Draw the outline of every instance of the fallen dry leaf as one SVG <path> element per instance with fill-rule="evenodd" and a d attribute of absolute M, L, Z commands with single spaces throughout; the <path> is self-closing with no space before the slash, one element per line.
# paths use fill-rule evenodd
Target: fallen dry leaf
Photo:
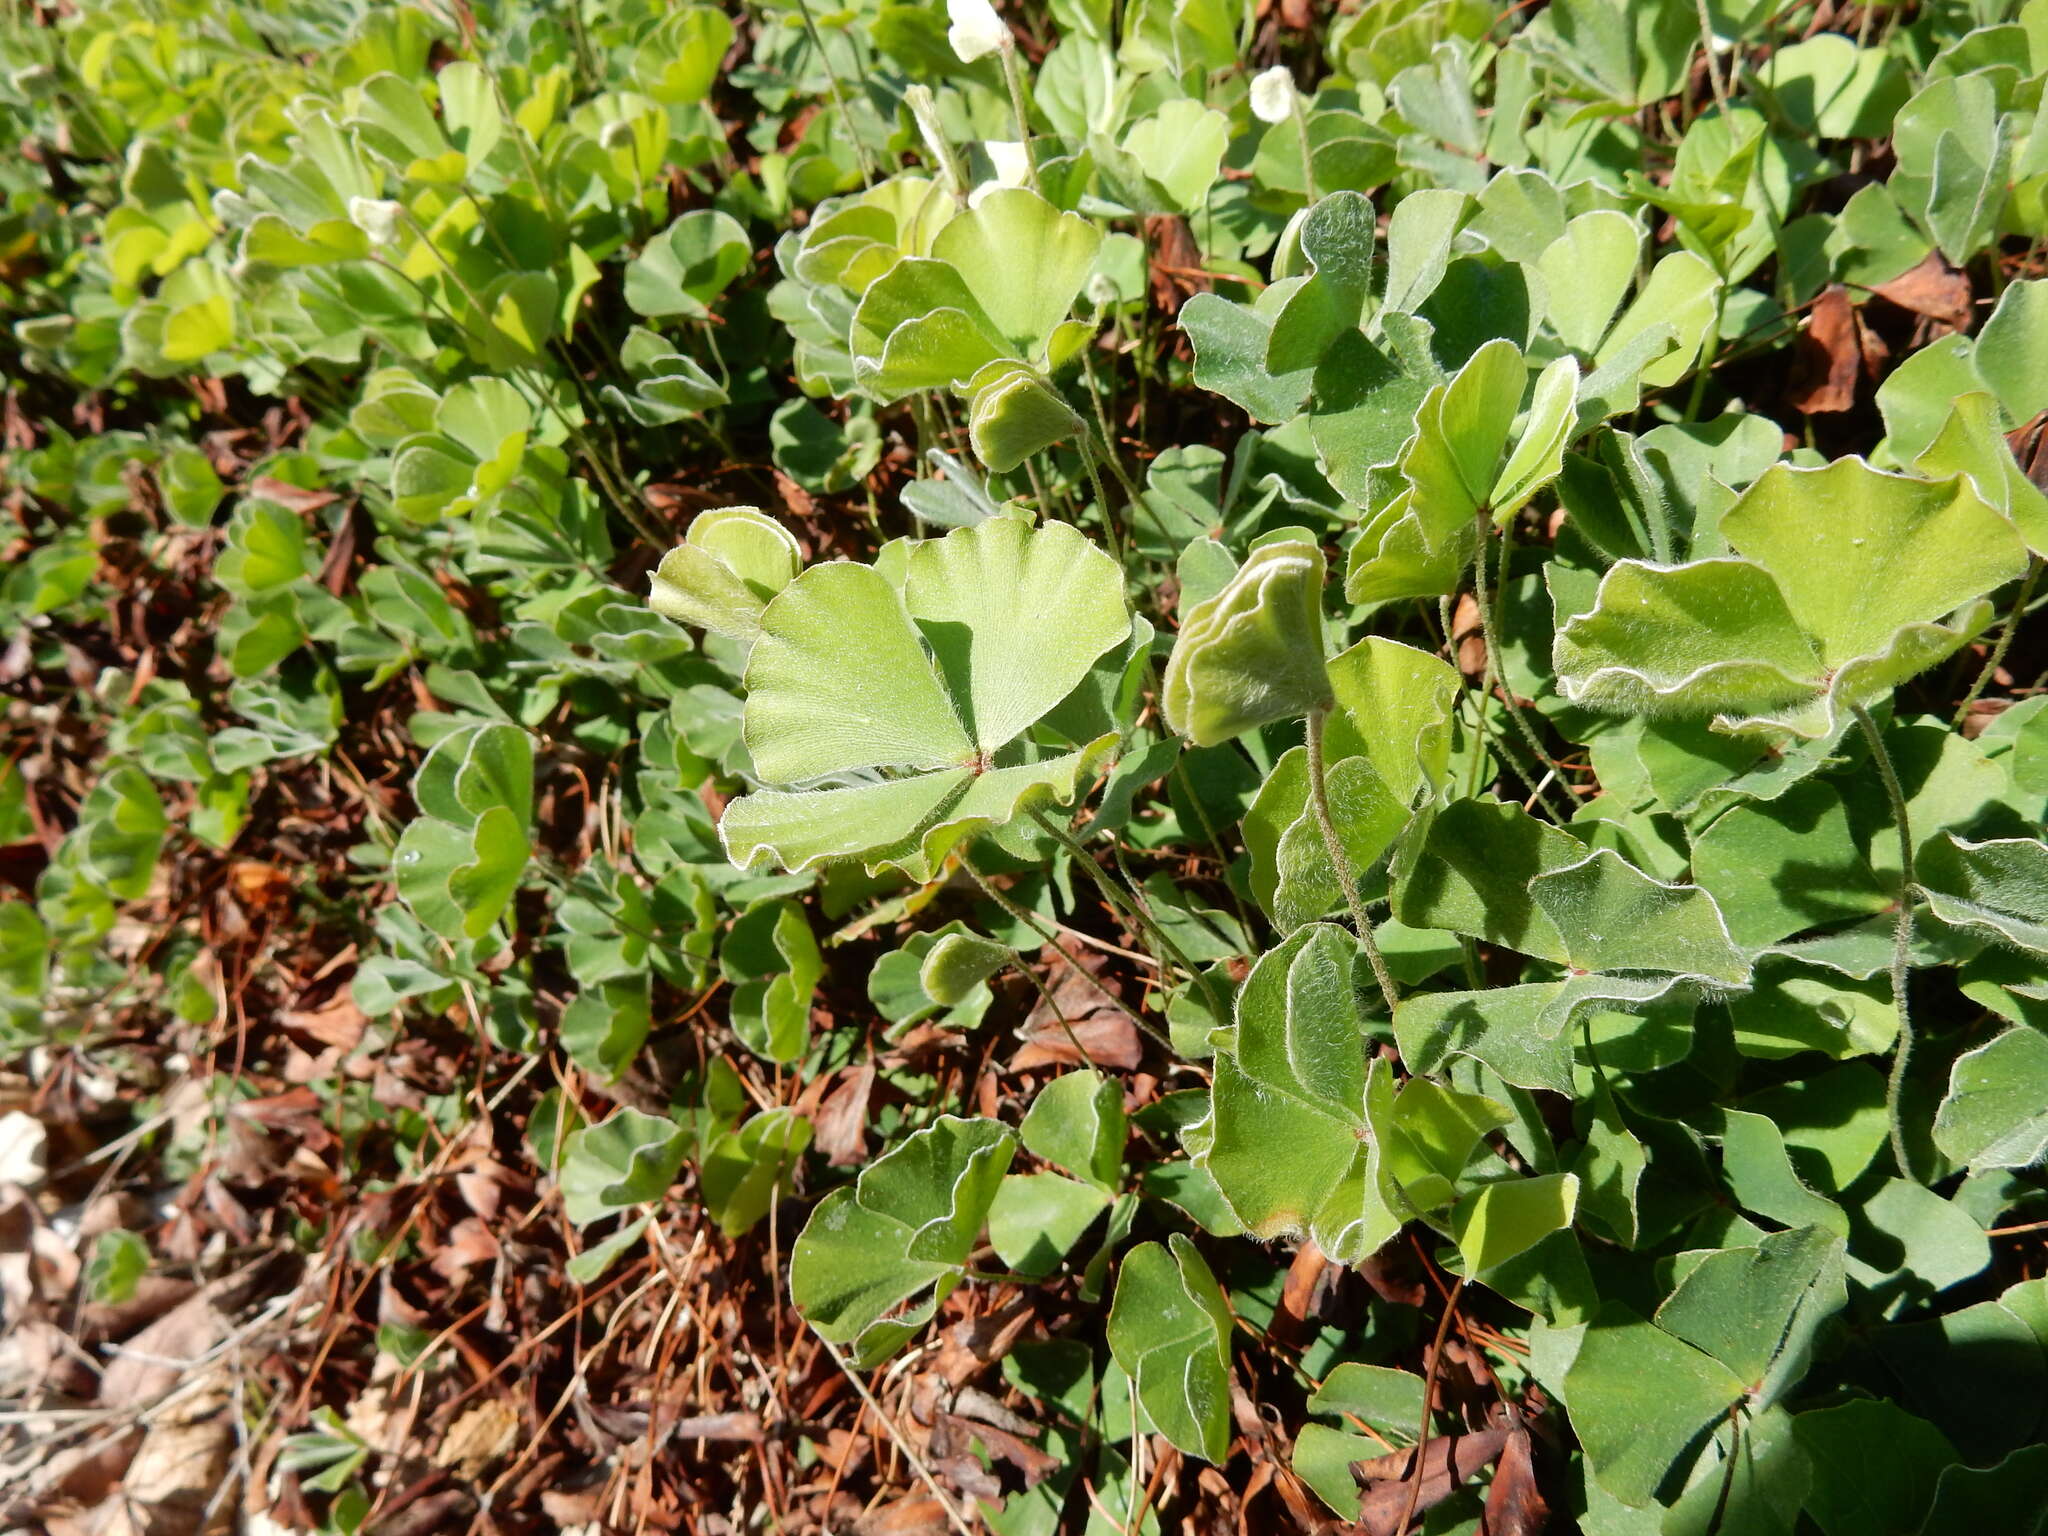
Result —
<path fill-rule="evenodd" d="M 1489 1487 L 1482 1525 L 1485 1536 L 1542 1536 L 1549 1523 L 1549 1509 L 1537 1486 L 1530 1433 L 1519 1423 L 1512 1430 Z"/>
<path fill-rule="evenodd" d="M 1854 309 L 1844 285 L 1834 283 L 1814 302 L 1808 320 L 1795 345 L 1792 377 L 1785 394 L 1786 402 L 1804 414 L 1845 411 L 1854 405 L 1856 382 L 1863 361 Z"/>
<path fill-rule="evenodd" d="M 1435 1506 L 1501 1453 L 1509 1437 L 1508 1429 L 1495 1428 L 1464 1435 L 1432 1437 L 1422 1457 L 1421 1486 L 1412 1506 L 1418 1514 Z M 1412 1448 L 1352 1463 L 1352 1475 L 1367 1491 L 1361 1503 L 1360 1528 L 1374 1536 L 1400 1536 L 1397 1528 L 1409 1503 L 1411 1467 L 1416 1459 Z"/>
<path fill-rule="evenodd" d="M 31 1190 L 42 1182 L 47 1168 L 47 1133 L 38 1118 L 20 1111 L 12 1111 L 0 1117 L 0 1184 L 13 1184 Z"/>
<path fill-rule="evenodd" d="M 180 1383 L 223 1338 L 226 1326 L 214 1302 L 222 1287 L 219 1282 L 185 1299 L 122 1345 L 112 1346 L 113 1358 L 100 1379 L 99 1404 L 107 1408 L 139 1408 L 151 1404 Z"/>
<path fill-rule="evenodd" d="M 940 1536 L 952 1528 L 945 1507 L 930 1497 L 908 1497 L 873 1510 L 856 1520 L 852 1527 L 853 1536 Z"/>
<path fill-rule="evenodd" d="M 516 1408 L 507 1398 L 490 1398 L 469 1408 L 452 1423 L 433 1455 L 433 1464 L 450 1469 L 466 1481 L 475 1481 L 493 1463 L 509 1452 L 519 1439 L 520 1417 Z"/>
<path fill-rule="evenodd" d="M 1970 282 L 1965 275 L 1953 267 L 1937 251 L 1930 253 L 1917 265 L 1903 274 L 1875 287 L 1874 292 L 1900 307 L 1928 317 L 1955 331 L 1966 332 L 1970 329 L 1973 313 Z"/>
<path fill-rule="evenodd" d="M 876 1074 L 872 1064 L 864 1063 L 846 1070 L 837 1086 L 825 1097 L 812 1117 L 815 1147 L 824 1154 L 831 1166 L 854 1166 L 865 1160 L 867 1111 Z"/>

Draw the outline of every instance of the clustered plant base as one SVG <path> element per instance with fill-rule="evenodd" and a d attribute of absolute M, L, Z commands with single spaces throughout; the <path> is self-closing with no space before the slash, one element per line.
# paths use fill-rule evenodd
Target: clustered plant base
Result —
<path fill-rule="evenodd" d="M 0 575 L 0 1288 L 0 1526 L 57 1530 L 1195 1532 L 1898 1536 L 2048 1531 L 2048 632 L 2036 616 L 2048 543 L 2048 0 L 1568 0 L 1124 1 L 685 5 L 639 0 L 12 0 L 0 37 L 7 563 Z"/>

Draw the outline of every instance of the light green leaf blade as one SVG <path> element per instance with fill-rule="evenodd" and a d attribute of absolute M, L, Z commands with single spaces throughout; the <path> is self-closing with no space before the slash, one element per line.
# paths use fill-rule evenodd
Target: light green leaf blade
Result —
<path fill-rule="evenodd" d="M 1049 522 L 1035 527 L 1006 516 L 952 532 L 911 551 L 902 601 L 929 645 L 960 718 L 984 756 L 1006 745 L 1070 693 L 1105 652 L 1129 638 L 1130 625 L 1119 568 L 1109 556 L 1068 524 Z"/>
<path fill-rule="evenodd" d="M 761 777 L 772 783 L 794 783 L 855 769 L 876 767 L 941 768 L 970 763 L 976 751 L 921 644 L 898 588 L 870 567 L 843 562 L 809 568 L 765 607 L 746 672 L 745 739 Z"/>
<path fill-rule="evenodd" d="M 580 1226 L 637 1205 L 662 1200 L 683 1161 L 688 1140 L 686 1131 L 671 1120 L 623 1107 L 603 1121 L 570 1134 L 565 1141 L 559 1176 L 565 1211 L 571 1221 Z"/>
<path fill-rule="evenodd" d="M 1806 1226 L 1764 1236 L 1754 1245 L 1709 1252 L 1691 1267 L 1654 1314 L 1656 1325 L 1717 1359 L 1750 1387 L 1759 1411 L 1804 1371 L 1818 1327 L 1847 1303 L 1841 1235 L 1820 1226 Z"/>
<path fill-rule="evenodd" d="M 1567 959 L 1567 941 L 1550 916 L 1532 898 L 1531 883 L 1538 875 L 1576 865 L 1587 857 L 1586 846 L 1566 832 L 1538 820 L 1511 804 L 1461 799 L 1437 815 L 1422 846 L 1394 887 L 1394 915 L 1410 927 L 1450 929 L 1559 963 Z"/>
<path fill-rule="evenodd" d="M 989 1239 L 999 1258 L 1014 1272 L 1031 1278 L 1051 1274 L 1111 1202 L 1112 1195 L 1096 1186 L 1049 1171 L 1005 1176 L 988 1215 Z"/>
<path fill-rule="evenodd" d="M 727 1237 L 739 1236 L 768 1214 L 777 1195 L 788 1192 L 813 1136 L 812 1121 L 791 1108 L 777 1107 L 752 1116 L 745 1124 L 720 1136 L 703 1155 L 698 1179 L 705 1206 Z"/>
<path fill-rule="evenodd" d="M 1178 323 L 1193 347 L 1195 383 L 1240 405 L 1256 422 L 1283 423 L 1296 416 L 1308 398 L 1315 370 L 1308 366 L 1275 377 L 1265 365 L 1275 323 L 1272 313 L 1207 293 L 1192 296 L 1181 310 Z"/>
<path fill-rule="evenodd" d="M 1056 327 L 1064 321 L 1092 269 L 1102 235 L 1094 223 L 1076 214 L 1061 212 L 1033 190 L 1005 187 L 985 196 L 977 207 L 951 220 L 933 241 L 932 256 L 956 269 L 998 333 L 1022 358 L 1041 358 Z"/>
<path fill-rule="evenodd" d="M 1602 580 L 1596 606 L 1567 620 L 1556 632 L 1552 656 L 1560 689 L 1569 701 L 1608 711 L 1660 715 L 1752 715 L 1806 704 L 1818 697 L 1826 682 L 1815 645 L 1801 630 L 1776 580 L 1760 566 L 1747 560 L 1713 559 L 1665 569 L 1629 559 L 1616 563 Z"/>
<path fill-rule="evenodd" d="M 1548 297 L 1547 316 L 1560 339 L 1577 354 L 1592 357 L 1634 281 L 1642 239 L 1641 225 L 1627 214 L 1608 208 L 1579 214 L 1566 225 L 1564 234 L 1550 244 L 1537 261 Z"/>
<path fill-rule="evenodd" d="M 1238 994 L 1233 1027 L 1217 1034 L 1211 1117 L 1196 1161 L 1208 1170 L 1234 1214 L 1257 1237 L 1312 1235 L 1325 1252 L 1342 1262 L 1355 1262 L 1373 1251 L 1402 1225 L 1381 1185 L 1378 1141 L 1369 1131 L 1375 1082 L 1383 1110 L 1391 1112 L 1391 1080 L 1382 1067 L 1369 1073 L 1364 1038 L 1362 953 L 1344 929 L 1321 923 L 1304 926 L 1257 962 Z"/>
<path fill-rule="evenodd" d="M 927 1320 L 934 1305 L 957 1282 L 1016 1148 L 1013 1133 L 994 1121 L 943 1116 L 867 1167 L 853 1185 L 834 1190 L 816 1207 L 792 1251 L 791 1296 L 801 1314 L 830 1342 L 854 1344 L 859 1363 L 869 1366 L 893 1351 Z M 926 1304 L 897 1319 L 887 1314 L 926 1290 L 932 1293 Z"/>
<path fill-rule="evenodd" d="M 1951 1068 L 1947 1090 L 1935 1118 L 1933 1135 L 1936 1146 L 1951 1161 L 1972 1170 L 2033 1167 L 2048 1153 L 2048 1037 L 2022 1024 L 1959 1056 Z"/>
<path fill-rule="evenodd" d="M 757 790 L 730 802 L 718 826 L 728 859 L 740 869 L 756 869 L 770 861 L 792 873 L 874 852 L 914 846 L 915 838 L 947 804 L 955 801 L 973 775 L 965 768 L 892 781 L 807 791 Z"/>
<path fill-rule="evenodd" d="M 1661 971 L 1701 977 L 1730 987 L 1747 980 L 1751 964 L 1730 938 L 1720 908 L 1709 893 L 1694 886 L 1666 885 L 1641 872 L 1612 850 L 1602 848 L 1577 864 L 1540 874 L 1530 881 L 1530 896 L 1564 936 L 1569 964 L 1588 971 Z"/>
<path fill-rule="evenodd" d="M 1019 1127 L 1019 1138 L 1028 1151 L 1113 1194 L 1120 1182 L 1128 1126 L 1120 1082 L 1092 1069 L 1070 1072 L 1055 1079 L 1039 1091 Z"/>
<path fill-rule="evenodd" d="M 2028 552 L 2009 519 L 1985 502 L 1967 477 L 1934 483 L 1878 471 L 1859 458 L 1847 458 L 1817 470 L 1774 464 L 1722 515 L 1721 531 L 1733 547 L 1772 575 L 1799 627 L 1819 643 L 1822 665 L 1832 672 L 1853 659 L 1883 652 L 1904 626 L 1934 622 L 2024 573 Z"/>
<path fill-rule="evenodd" d="M 1221 1291 L 1194 1245 L 1184 1235 L 1172 1233 L 1168 1246 L 1147 1242 L 1131 1250 L 1123 1260 L 1106 1330 L 1113 1355 L 1134 1383 L 1141 1403 L 1161 1433 L 1182 1452 L 1218 1464 L 1224 1459 L 1229 1437 L 1229 1338 L 1233 1320 Z"/>
<path fill-rule="evenodd" d="M 1073 435 L 1083 423 L 1033 369 L 999 362 L 984 368 L 973 383 L 969 419 L 970 440 L 979 459 L 991 472 L 1008 473 L 1037 453 Z"/>
<path fill-rule="evenodd" d="M 969 932 L 951 932 L 939 936 L 927 953 L 918 971 L 921 988 L 932 1001 L 947 1008 L 960 1004 L 988 978 L 1017 959 L 1016 953 L 1005 945 Z"/>
<path fill-rule="evenodd" d="M 744 228 L 728 214 L 718 210 L 698 209 L 683 213 L 626 266 L 624 292 L 628 304 L 637 314 L 652 318 L 678 316 L 701 317 L 709 313 L 709 305 L 751 261 L 751 248 Z"/>
<path fill-rule="evenodd" d="M 1158 184 L 1184 213 L 1200 212 L 1216 179 L 1229 137 L 1229 120 L 1223 113 L 1204 107 L 1199 101 L 1178 97 L 1163 103 L 1154 115 L 1135 124 L 1125 135 L 1121 148 L 1138 161 L 1146 176 Z"/>
<path fill-rule="evenodd" d="M 1916 872 L 1929 910 L 1943 922 L 2040 955 L 2048 955 L 2048 845 L 2036 839 L 2010 838 L 1973 842 L 1947 833 L 1924 848 Z"/>
<path fill-rule="evenodd" d="M 1521 434 L 1493 486 L 1490 501 L 1496 525 L 1503 525 L 1561 472 L 1565 447 L 1577 431 L 1576 404 L 1581 377 L 1576 359 L 1565 357 L 1552 362 L 1539 374 Z"/>
<path fill-rule="evenodd" d="M 1678 1473 L 1701 1432 L 1745 1394 L 1745 1384 L 1711 1356 L 1654 1326 L 1618 1302 L 1607 1302 L 1587 1327 L 1563 1384 L 1563 1395 L 1595 1481 L 1623 1504 L 1637 1508 L 1650 1505 L 1668 1476 Z"/>
<path fill-rule="evenodd" d="M 1460 1200 L 1451 1215 L 1451 1230 L 1468 1274 L 1482 1277 L 1486 1271 L 1527 1251 L 1552 1233 L 1570 1226 L 1576 1213 L 1580 1181 L 1572 1174 L 1549 1174 L 1485 1184 Z"/>
<path fill-rule="evenodd" d="M 704 511 L 693 520 L 682 544 L 669 553 L 650 577 L 650 605 L 670 619 L 739 638 L 750 637 L 758 627 L 760 611 L 797 576 L 802 564 L 801 550 L 787 529 L 755 507 L 737 506 Z"/>

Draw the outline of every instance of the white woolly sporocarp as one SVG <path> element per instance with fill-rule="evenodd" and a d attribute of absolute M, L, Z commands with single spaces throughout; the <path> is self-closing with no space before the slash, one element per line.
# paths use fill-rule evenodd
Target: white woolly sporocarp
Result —
<path fill-rule="evenodd" d="M 1010 45 L 1011 34 L 988 0 L 948 0 L 947 9 L 950 22 L 947 39 L 962 62 L 973 62 L 999 49 Z"/>

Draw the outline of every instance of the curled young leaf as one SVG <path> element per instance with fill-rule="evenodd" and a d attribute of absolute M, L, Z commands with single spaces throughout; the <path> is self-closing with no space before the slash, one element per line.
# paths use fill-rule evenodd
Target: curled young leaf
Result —
<path fill-rule="evenodd" d="M 1255 549 L 1223 589 L 1187 615 L 1166 667 L 1162 703 L 1168 724 L 1201 746 L 1213 745 L 1266 723 L 1303 716 L 1328 704 L 1332 694 L 1325 666 L 1321 597 L 1326 568 L 1321 550 L 1310 542 L 1289 540 Z"/>
<path fill-rule="evenodd" d="M 692 521 L 682 544 L 671 550 L 650 578 L 649 605 L 669 619 L 736 638 L 747 639 L 758 629 L 760 613 L 767 603 L 796 577 L 803 558 L 794 537 L 778 522 L 753 507 L 735 506 L 702 512 Z"/>

